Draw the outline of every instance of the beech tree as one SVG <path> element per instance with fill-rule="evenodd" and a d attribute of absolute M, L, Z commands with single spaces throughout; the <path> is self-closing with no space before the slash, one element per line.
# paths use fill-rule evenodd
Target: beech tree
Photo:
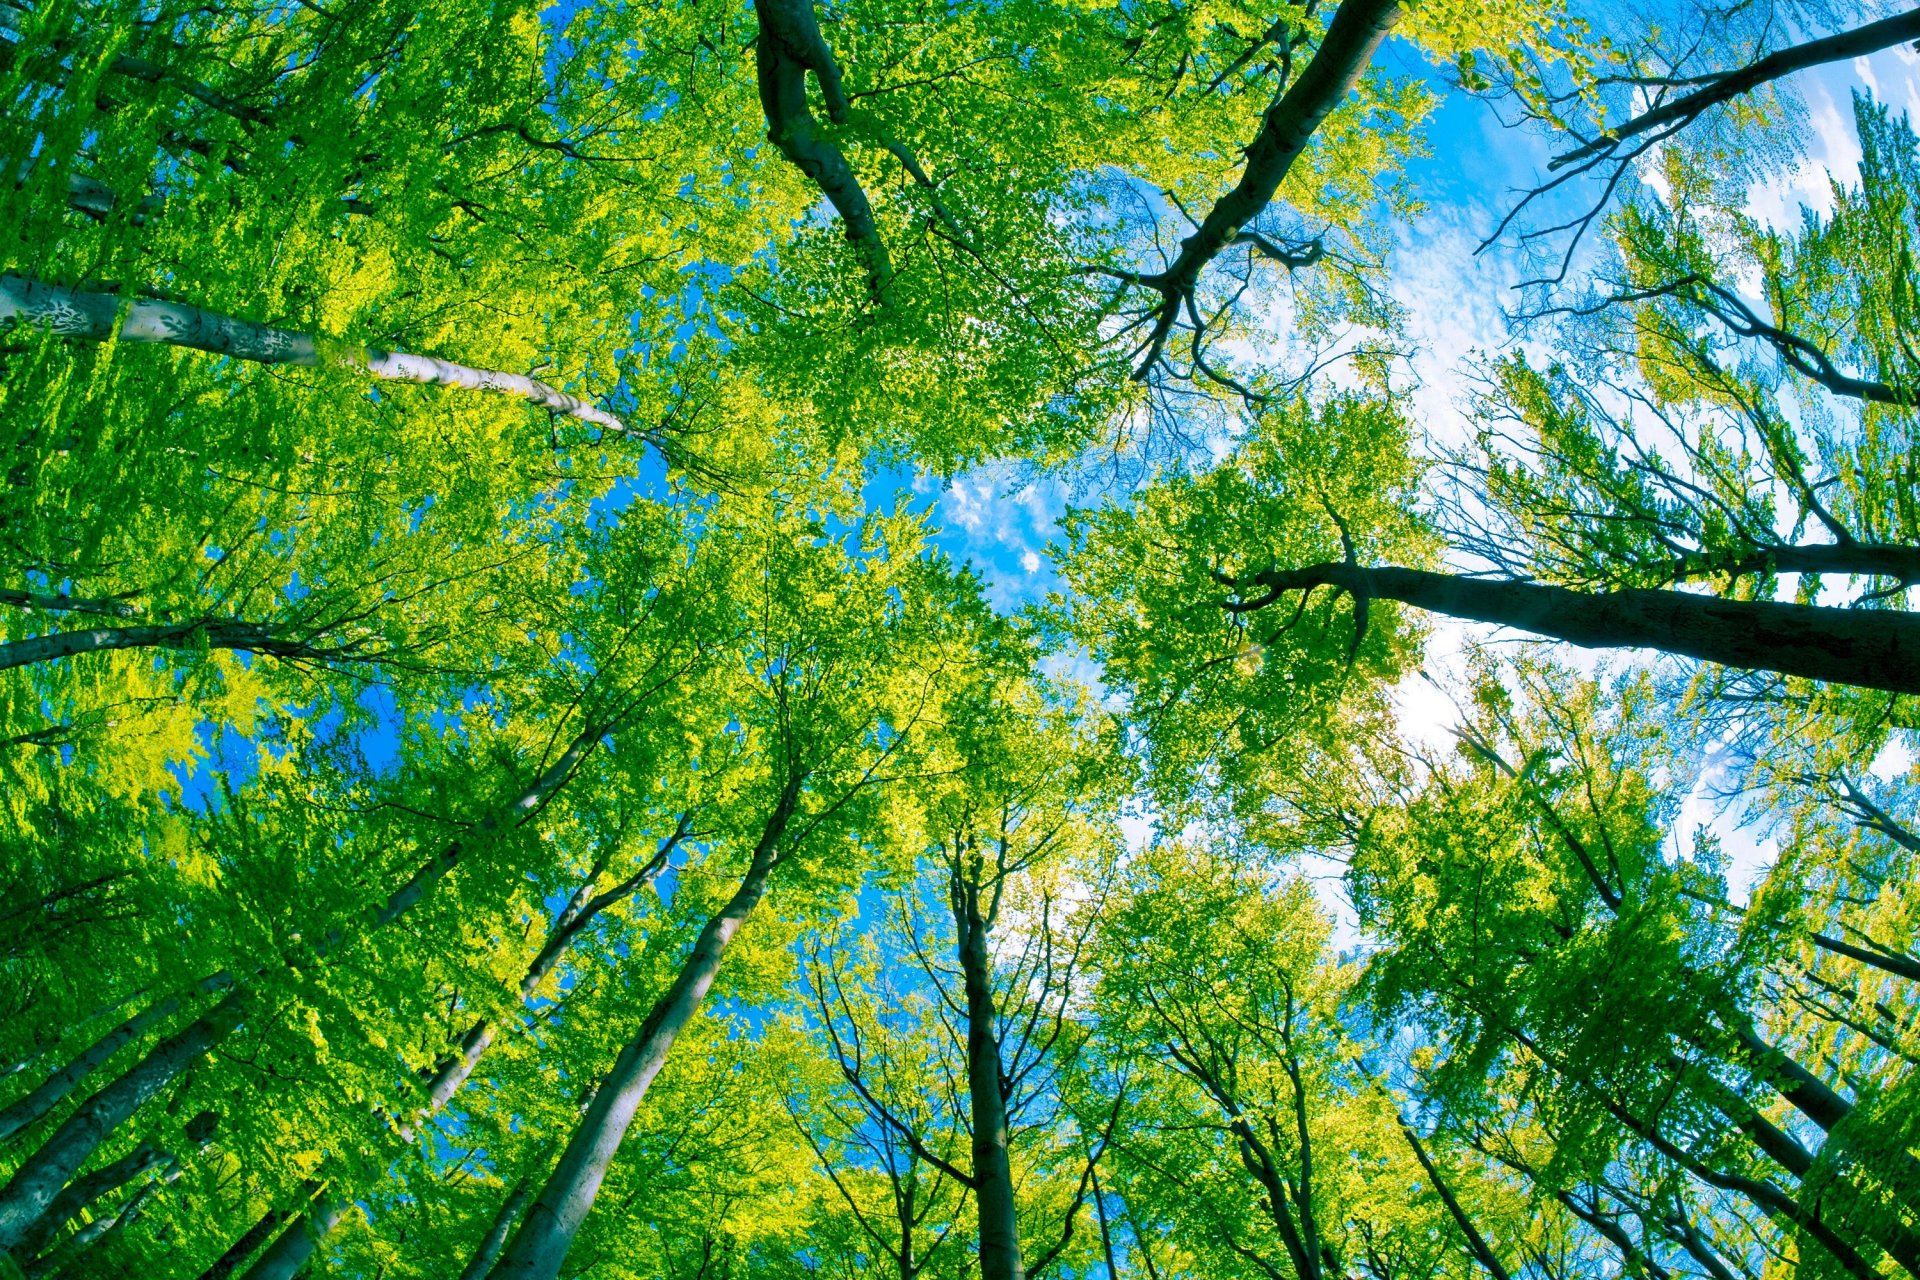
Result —
<path fill-rule="evenodd" d="M 0 1251 L 5 1277 L 734 1280 L 1413 1280 L 1920 1275 L 1920 1114 L 1914 1100 L 1916 802 L 1915 133 L 1900 113 L 1912 6 L 1487 0 L 706 0 L 646 5 L 360 0 L 0 0 Z M 1857 170 L 1820 103 L 1853 77 Z"/>

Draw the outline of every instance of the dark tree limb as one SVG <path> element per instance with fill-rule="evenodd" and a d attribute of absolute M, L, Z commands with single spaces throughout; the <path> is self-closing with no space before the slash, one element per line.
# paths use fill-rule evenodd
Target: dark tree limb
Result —
<path fill-rule="evenodd" d="M 771 142 L 820 189 L 841 217 L 847 239 L 866 261 L 870 301 L 882 307 L 890 301 L 893 270 L 869 201 L 841 147 L 823 131 L 807 100 L 806 75 L 812 72 L 820 86 L 831 124 L 846 124 L 850 111 L 837 63 L 821 35 L 810 0 L 754 0 L 760 31 L 756 48 L 758 88 Z"/>
<path fill-rule="evenodd" d="M 1367 568 L 1351 563 L 1330 562 L 1293 570 L 1270 568 L 1227 583 L 1243 597 L 1223 605 L 1233 614 L 1261 609 L 1290 594 L 1329 585 L 1360 599 L 1390 599 L 1448 616 L 1504 625 L 1589 648 L 1648 648 L 1737 668 L 1758 670 L 1909 694 L 1920 694 L 1920 619 L 1901 611 L 1853 609 L 1726 599 L 1678 591 L 1630 589 L 1604 593 L 1585 593 L 1533 582 L 1484 579 L 1398 567 Z"/>
<path fill-rule="evenodd" d="M 1711 108 L 1745 94 L 1786 75 L 1820 65 L 1847 60 L 1920 39 L 1920 8 L 1894 17 L 1778 51 L 1745 66 L 1713 76 L 1695 90 L 1638 115 L 1581 146 L 1553 158 L 1548 167 L 1556 170 L 1591 156 L 1609 154 L 1625 141 L 1650 131 L 1685 126 Z"/>
<path fill-rule="evenodd" d="M 1766 341 L 1791 368 L 1834 394 L 1871 403 L 1911 407 L 1920 401 L 1914 390 L 1850 375 L 1839 368 L 1825 350 L 1811 340 L 1764 320 L 1734 292 L 1701 276 L 1689 275 L 1668 283 L 1616 296 L 1612 301 L 1637 302 L 1669 295 L 1712 315 L 1736 335 Z"/>
<path fill-rule="evenodd" d="M 1243 228 L 1267 208 L 1295 162 L 1305 152 L 1317 130 L 1354 87 L 1402 12 L 1398 0 L 1345 0 L 1336 11 L 1310 62 L 1265 111 L 1260 129 L 1246 149 L 1247 163 L 1238 183 L 1217 201 L 1192 234 L 1182 240 L 1179 254 L 1160 273 L 1135 273 L 1130 281 L 1158 292 L 1162 300 L 1151 310 L 1152 327 L 1135 377 L 1144 379 L 1158 361 L 1186 303 L 1207 265 L 1229 246 L 1243 243 L 1290 266 L 1308 265 L 1320 257 L 1318 245 L 1308 250 L 1271 252 L 1271 244 L 1255 234 L 1243 235 Z"/>

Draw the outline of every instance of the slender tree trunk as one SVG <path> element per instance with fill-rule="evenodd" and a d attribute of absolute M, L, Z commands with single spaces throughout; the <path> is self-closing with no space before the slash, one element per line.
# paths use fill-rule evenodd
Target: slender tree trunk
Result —
<path fill-rule="evenodd" d="M 183 997 L 176 994 L 153 1004 L 111 1029 L 54 1073 L 36 1089 L 0 1112 L 0 1141 L 10 1138 L 48 1113 L 69 1095 L 74 1087 L 111 1058 L 119 1049 L 141 1037 L 174 1014 L 180 1008 Z M 202 980 L 195 989 L 199 994 L 210 994 L 233 985 L 232 975 L 224 971 Z"/>
<path fill-rule="evenodd" d="M 848 102 L 841 88 L 838 67 L 819 30 L 811 0 L 753 0 L 760 35 L 755 50 L 757 83 L 770 141 L 823 192 L 841 218 L 847 241 L 866 259 L 870 299 L 878 306 L 889 301 L 893 270 L 869 202 L 840 146 L 820 128 L 808 102 L 806 76 L 811 70 L 819 82 L 830 120 L 839 125 L 848 119 Z"/>
<path fill-rule="evenodd" d="M 779 857 L 779 845 L 798 799 L 801 777 L 791 777 L 763 828 L 744 879 L 728 902 L 706 923 L 674 983 L 659 1000 L 603 1080 L 558 1163 L 493 1272 L 494 1280 L 554 1280 L 591 1205 L 637 1108 L 665 1062 L 674 1041 L 699 1008 L 716 977 L 727 946 L 764 896 L 768 878 Z"/>
<path fill-rule="evenodd" d="M 222 1040 L 243 1021 L 251 1007 L 252 991 L 241 985 L 186 1028 L 159 1042 L 138 1064 L 87 1102 L 24 1163 L 0 1192 L 0 1252 L 12 1249 L 100 1144 L 141 1105 Z M 583 730 L 555 762 L 507 805 L 487 815 L 466 838 L 451 842 L 420 867 L 398 891 L 364 917 L 366 933 L 378 931 L 412 908 L 471 851 L 528 817 L 564 785 L 578 765 L 612 726 L 597 721 Z M 323 959 L 347 937 L 345 927 L 335 929 L 313 949 Z"/>
<path fill-rule="evenodd" d="M 268 1239 L 288 1216 L 285 1210 L 270 1208 L 199 1276 L 199 1280 L 224 1280 L 236 1270 Z M 315 1188 L 310 1183 L 307 1188 L 309 1198 Z"/>
<path fill-rule="evenodd" d="M 501 1206 L 461 1275 L 459 1280 L 487 1280 L 504 1247 L 509 1235 L 532 1196 L 531 1178 L 523 1177 L 515 1186 Z"/>
<path fill-rule="evenodd" d="M 1295 162 L 1305 153 L 1319 127 L 1346 99 L 1403 13 L 1398 0 L 1343 0 L 1329 21 L 1324 35 L 1304 69 L 1266 110 L 1255 138 L 1245 149 L 1247 163 L 1237 184 L 1217 201 L 1194 232 L 1181 241 L 1179 253 L 1163 271 L 1129 278 L 1162 294 L 1146 357 L 1135 374 L 1144 378 L 1157 361 L 1184 304 L 1190 299 L 1206 266 L 1231 244 L 1244 243 L 1243 230 L 1269 206 Z"/>
<path fill-rule="evenodd" d="M 322 658 L 355 656 L 348 650 L 333 651 L 324 646 L 279 634 L 271 624 L 205 617 L 181 623 L 98 627 L 49 633 L 0 644 L 0 671 L 89 653 L 141 648 L 189 649 L 200 646 L 276 656 Z"/>
<path fill-rule="evenodd" d="M 1581 1204 L 1579 1200 L 1566 1191 L 1558 1191 L 1554 1194 L 1566 1208 L 1615 1246 L 1622 1256 L 1626 1275 L 1638 1275 L 1651 1280 L 1670 1280 L 1670 1273 L 1647 1255 L 1618 1222 L 1595 1209 L 1589 1209 Z"/>
<path fill-rule="evenodd" d="M 251 993 L 243 988 L 234 990 L 190 1024 L 159 1042 L 139 1063 L 84 1103 L 33 1155 L 21 1164 L 0 1193 L 0 1251 L 11 1252 L 27 1237 L 60 1192 L 111 1133 L 135 1111 L 224 1038 L 242 1021 L 251 1008 Z"/>
<path fill-rule="evenodd" d="M 290 1280 L 312 1256 L 318 1247 L 339 1225 L 349 1206 L 345 1198 L 324 1192 L 319 1201 L 288 1227 L 243 1276 L 243 1280 Z"/>
<path fill-rule="evenodd" d="M 1269 569 L 1247 577 L 1246 583 L 1266 589 L 1260 596 L 1227 603 L 1230 612 L 1247 612 L 1270 604 L 1291 592 L 1333 585 L 1363 600 L 1386 597 L 1432 612 L 1503 625 L 1591 648 L 1649 648 L 1725 665 L 1904 693 L 1920 693 L 1920 618 L 1900 611 L 1838 608 L 1724 599 L 1680 591 L 1630 589 L 1606 593 L 1584 593 L 1539 583 L 1481 579 L 1396 567 L 1368 568 L 1346 563 L 1327 563 L 1296 570 Z"/>
<path fill-rule="evenodd" d="M 1429 1156 L 1413 1129 L 1402 1119 L 1400 1127 L 1424 1172 L 1466 1240 L 1473 1255 L 1493 1280 L 1512 1280 L 1510 1275 L 1459 1202 Z"/>
<path fill-rule="evenodd" d="M 1906 979 L 1920 981 L 1920 961 L 1903 954 L 1895 954 L 1858 947 L 1839 939 L 1817 932 L 1812 935 L 1813 942 L 1822 949 Z"/>
<path fill-rule="evenodd" d="M 517 993 L 522 1003 L 531 998 L 582 931 L 605 910 L 653 883 L 667 866 L 672 851 L 688 833 L 684 820 L 651 858 L 633 875 L 599 895 L 593 894 L 594 881 L 590 878 L 556 917 L 541 948 L 527 968 Z M 435 1113 L 463 1086 L 498 1033 L 493 1019 L 480 1019 L 461 1040 L 454 1053 L 441 1062 L 427 1083 L 427 1099 L 416 1119 Z"/>
<path fill-rule="evenodd" d="M 68 1268 L 79 1256 L 137 1220 L 163 1187 L 179 1176 L 177 1170 L 166 1177 L 149 1182 L 138 1190 L 115 1212 L 95 1219 L 83 1225 L 54 1251 L 34 1260 L 23 1268 L 29 1280 L 39 1280 L 43 1277 L 68 1273 Z"/>
<path fill-rule="evenodd" d="M 46 326 L 59 336 L 96 341 L 115 335 L 121 343 L 169 345 L 207 351 L 250 362 L 316 367 L 330 360 L 358 369 L 377 379 L 495 392 L 526 400 L 561 415 L 574 417 L 619 433 L 627 432 L 624 421 L 583 399 L 529 377 L 461 365 L 429 357 L 373 348 L 327 350 L 310 334 L 258 324 L 179 303 L 142 298 L 125 301 L 113 294 L 82 292 L 15 274 L 0 275 L 0 326 L 14 322 Z"/>
<path fill-rule="evenodd" d="M 958 958 L 962 969 L 967 1009 L 967 1056 L 974 1187 L 979 1219 L 979 1256 L 983 1280 L 1026 1280 L 1010 1165 L 1010 1133 L 997 1032 L 989 944 L 989 926 L 980 909 L 978 884 L 966 881 L 956 869 L 953 892 L 958 938 Z"/>
<path fill-rule="evenodd" d="M 60 1229 L 87 1207 L 168 1159 L 165 1153 L 144 1142 L 127 1155 L 91 1173 L 75 1179 L 55 1197 L 33 1227 L 12 1250 L 23 1258 L 31 1258 L 38 1254 Z"/>

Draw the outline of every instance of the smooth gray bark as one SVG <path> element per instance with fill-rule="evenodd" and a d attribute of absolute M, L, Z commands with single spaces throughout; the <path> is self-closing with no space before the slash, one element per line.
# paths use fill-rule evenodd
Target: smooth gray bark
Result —
<path fill-rule="evenodd" d="M 307 1263 L 319 1246 L 338 1227 L 349 1206 L 344 1198 L 324 1193 L 314 1206 L 286 1229 L 243 1276 L 243 1280 L 290 1280 Z"/>
<path fill-rule="evenodd" d="M 727 946 L 764 896 L 768 877 L 779 860 L 781 840 L 798 800 L 800 777 L 791 778 L 765 824 L 742 882 L 722 909 L 708 920 L 674 983 L 658 1001 L 603 1080 L 558 1163 L 491 1276 L 496 1280 L 554 1280 L 638 1108 L 679 1034 L 696 1013 L 716 977 Z"/>
<path fill-rule="evenodd" d="M 127 1155 L 73 1181 L 58 1194 L 30 1231 L 14 1249 L 22 1257 L 35 1257 L 61 1228 L 89 1206 L 169 1159 L 167 1154 L 144 1142 Z"/>
<path fill-rule="evenodd" d="M 207 351 L 251 362 L 316 367 L 331 360 L 355 368 L 379 379 L 502 393 L 619 433 L 627 432 L 624 421 L 583 399 L 529 377 L 457 364 L 430 357 L 374 348 L 329 350 L 324 354 L 313 335 L 250 322 L 180 303 L 144 298 L 124 300 L 113 294 L 83 292 L 12 273 L 0 275 L 0 328 L 11 322 L 42 326 L 63 337 L 97 341 L 116 335 L 121 343 L 169 345 Z"/>
<path fill-rule="evenodd" d="M 102 1142 L 137 1109 L 234 1030 L 251 1010 L 252 992 L 241 985 L 193 1023 L 161 1041 L 128 1072 L 95 1094 L 22 1165 L 0 1192 L 0 1252 L 13 1249 Z M 506 805 L 488 815 L 465 837 L 451 842 L 420 867 L 401 888 L 363 917 L 365 933 L 379 930 L 405 914 L 474 849 L 527 818 L 559 790 L 612 726 L 600 721 L 589 725 L 539 777 Z M 336 928 L 313 949 L 323 959 L 347 938 L 347 929 Z"/>
<path fill-rule="evenodd" d="M 469 1262 L 461 1273 L 460 1280 L 487 1280 L 506 1243 L 507 1238 L 532 1196 L 531 1179 L 523 1177 L 515 1186 L 499 1209 Z"/>
<path fill-rule="evenodd" d="M 8 1139 L 47 1114 L 70 1094 L 75 1086 L 96 1070 L 127 1044 L 139 1039 L 179 1010 L 183 997 L 175 994 L 149 1006 L 111 1029 L 51 1075 L 34 1090 L 0 1112 L 0 1140 Z M 232 975 L 223 971 L 202 980 L 194 989 L 197 994 L 212 994 L 233 985 Z"/>
<path fill-rule="evenodd" d="M 18 1168 L 0 1193 L 0 1251 L 11 1252 L 26 1239 L 57 1196 L 110 1134 L 139 1108 L 236 1028 L 251 1009 L 251 995 L 245 988 L 235 989 L 185 1027 L 158 1042 L 135 1066 L 91 1097 Z"/>

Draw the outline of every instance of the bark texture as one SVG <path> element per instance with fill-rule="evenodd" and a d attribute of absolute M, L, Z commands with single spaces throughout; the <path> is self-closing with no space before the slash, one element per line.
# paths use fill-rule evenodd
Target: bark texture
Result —
<path fill-rule="evenodd" d="M 972 1168 L 979 1223 L 979 1257 L 983 1280 L 1025 1280 L 1026 1272 L 1020 1242 L 1009 1155 L 1010 1136 L 992 980 L 989 921 L 981 906 L 979 886 L 956 873 L 952 892 L 958 934 L 957 949 L 964 982 L 967 1013 L 967 1052 Z"/>
<path fill-rule="evenodd" d="M 1193 233 L 1181 241 L 1179 253 L 1162 272 L 1137 276 L 1136 282 L 1162 294 L 1146 360 L 1140 366 L 1139 377 L 1151 368 L 1207 265 L 1233 243 L 1253 243 L 1264 250 L 1257 239 L 1242 239 L 1243 228 L 1268 207 L 1295 162 L 1306 152 L 1316 131 L 1354 88 L 1380 46 L 1403 12 L 1397 0 L 1347 0 L 1338 7 L 1312 57 L 1299 75 L 1267 109 L 1254 139 L 1245 149 L 1247 164 L 1237 184 L 1217 201 Z M 1293 263 L 1290 254 L 1268 254 Z"/>
<path fill-rule="evenodd" d="M 487 1280 L 504 1247 L 508 1237 L 532 1196 L 530 1179 L 522 1178 L 508 1195 L 460 1276 L 460 1280 Z"/>
<path fill-rule="evenodd" d="M 556 1166 L 492 1274 L 493 1280 L 554 1280 L 640 1104 L 679 1034 L 698 1010 L 717 975 L 727 947 L 764 896 L 769 875 L 779 860 L 781 841 L 798 800 L 800 779 L 796 777 L 784 788 L 757 841 L 749 867 L 733 896 L 704 926 L 674 983 L 656 1004 L 601 1083 Z"/>
<path fill-rule="evenodd" d="M 283 1209 L 269 1209 L 220 1256 L 202 1272 L 198 1280 L 224 1280 L 240 1267 L 275 1231 L 288 1215 Z M 307 1190 L 310 1195 L 313 1189 L 310 1185 Z"/>
<path fill-rule="evenodd" d="M 0 1193 L 0 1252 L 13 1249 L 102 1142 L 137 1109 L 234 1030 L 251 1010 L 252 992 L 242 984 L 186 1028 L 161 1041 L 129 1071 L 97 1093 L 19 1167 Z M 466 838 L 452 842 L 424 863 L 400 889 L 364 916 L 366 932 L 378 931 L 413 907 L 474 848 L 482 847 L 489 838 L 531 816 L 568 781 L 577 766 L 613 725 L 598 721 L 584 729 L 554 763 L 508 803 L 480 820 Z M 333 930 L 313 948 L 318 959 L 326 957 L 348 937 L 345 927 Z"/>
<path fill-rule="evenodd" d="M 868 199 L 842 149 L 822 127 L 809 106 L 806 85 L 808 71 L 816 75 L 831 123 L 844 126 L 850 113 L 836 61 L 821 34 L 810 0 L 753 0 L 760 31 L 756 51 L 758 89 L 770 141 L 822 191 L 841 218 L 847 240 L 859 252 L 867 268 L 870 298 L 878 305 L 888 302 L 894 272 Z"/>
<path fill-rule="evenodd" d="M 124 1046 L 139 1039 L 173 1015 L 181 1007 L 182 996 L 176 995 L 158 1001 L 114 1027 L 56 1071 L 35 1090 L 0 1112 L 0 1140 L 10 1138 L 48 1113 L 69 1095 L 75 1086 L 100 1067 Z M 201 981 L 194 989 L 201 994 L 210 994 L 231 987 L 232 975 L 223 971 Z"/>
<path fill-rule="evenodd" d="M 176 624 L 98 627 L 51 633 L 0 644 L 0 670 L 92 653 L 141 648 L 191 649 L 199 646 L 291 658 L 323 660 L 360 657 L 351 645 L 333 647 L 289 635 L 269 624 L 206 617 Z"/>
<path fill-rule="evenodd" d="M 140 1107 L 237 1027 L 251 1008 L 250 993 L 243 988 L 231 992 L 187 1026 L 160 1041 L 140 1062 L 84 1103 L 32 1156 L 22 1163 L 0 1193 L 0 1251 L 12 1251 L 31 1235 L 43 1214 L 102 1142 Z"/>
<path fill-rule="evenodd" d="M 288 1227 L 243 1276 L 243 1280 L 290 1280 L 313 1255 L 319 1246 L 337 1227 L 345 1215 L 349 1204 L 342 1198 L 324 1194 L 314 1207 Z"/>
<path fill-rule="evenodd" d="M 13 323 L 42 326 L 63 337 L 100 341 L 116 335 L 118 342 L 175 346 L 207 351 L 250 362 L 317 367 L 331 358 L 379 379 L 502 393 L 532 402 L 556 414 L 573 417 L 622 434 L 628 429 L 621 419 L 582 399 L 530 377 L 463 365 L 426 356 L 368 347 L 327 352 L 325 358 L 314 335 L 250 322 L 181 303 L 145 298 L 124 301 L 117 295 L 74 290 L 13 273 L 0 275 L 0 326 Z"/>
<path fill-rule="evenodd" d="M 1920 621 L 1905 612 L 1732 600 L 1677 591 L 1631 589 L 1605 593 L 1585 593 L 1531 582 L 1481 579 L 1396 567 L 1371 568 L 1332 562 L 1295 570 L 1268 569 L 1244 580 L 1266 590 L 1260 595 L 1226 604 L 1229 611 L 1244 612 L 1267 606 L 1288 593 L 1333 585 L 1360 600 L 1393 599 L 1431 612 L 1503 625 L 1592 648 L 1649 648 L 1724 665 L 1910 694 L 1920 693 Z"/>

